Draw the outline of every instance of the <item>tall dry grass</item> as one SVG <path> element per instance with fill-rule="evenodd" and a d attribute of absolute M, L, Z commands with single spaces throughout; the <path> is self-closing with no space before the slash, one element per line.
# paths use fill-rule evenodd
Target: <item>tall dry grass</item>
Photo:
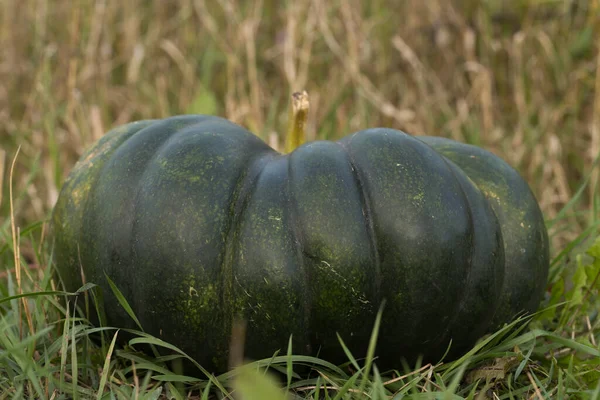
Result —
<path fill-rule="evenodd" d="M 164 117 L 181 113 L 214 113 L 242 124 L 278 147 L 286 122 L 289 93 L 306 88 L 311 95 L 310 137 L 334 139 L 359 129 L 375 126 L 398 128 L 415 135 L 440 135 L 483 146 L 503 157 L 528 179 L 549 221 L 572 199 L 579 183 L 592 169 L 592 162 L 600 153 L 600 2 L 596 0 L 549 1 L 349 0 L 252 0 L 112 1 L 4 0 L 0 5 L 0 163 L 4 168 L 2 215 L 8 215 L 7 167 L 21 146 L 14 177 L 15 208 L 20 224 L 45 218 L 56 199 L 62 181 L 82 151 L 111 127 L 136 119 Z M 563 223 L 552 226 L 555 245 L 571 240 L 586 223 L 586 215 L 577 212 L 600 205 L 592 203 L 592 194 L 598 190 L 599 170 L 595 168 L 579 205 Z"/>

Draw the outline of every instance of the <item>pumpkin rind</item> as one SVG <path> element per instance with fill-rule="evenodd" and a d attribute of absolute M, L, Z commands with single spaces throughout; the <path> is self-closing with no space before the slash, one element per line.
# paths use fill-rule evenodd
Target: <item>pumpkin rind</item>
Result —
<path fill-rule="evenodd" d="M 380 302 L 386 300 L 379 343 L 380 365 L 398 365 L 399 357 L 440 357 L 451 338 L 456 352 L 474 343 L 482 334 L 520 312 L 536 310 L 548 269 L 548 239 L 540 210 L 527 185 L 511 167 L 487 151 L 437 138 L 415 138 L 399 131 L 379 128 L 357 132 L 337 142 L 321 141 L 307 143 L 287 155 L 278 154 L 250 132 L 222 118 L 205 116 L 182 116 L 129 124 L 108 133 L 80 160 L 65 183 L 53 214 L 56 268 L 68 290 L 74 291 L 82 285 L 80 265 L 86 280 L 102 286 L 108 325 L 136 328 L 108 287 L 104 273 L 118 285 L 146 331 L 174 344 L 211 370 L 225 370 L 232 322 L 239 315 L 247 320 L 246 356 L 261 359 L 286 348 L 289 335 L 293 333 L 294 353 L 315 354 L 339 363 L 346 360 L 335 333 L 339 333 L 357 357 L 363 357 Z"/>
<path fill-rule="evenodd" d="M 505 260 L 505 275 L 499 308 L 496 312 L 493 324 L 497 326 L 514 317 L 515 311 L 534 312 L 537 308 L 547 284 L 549 260 L 549 240 L 542 213 L 535 198 L 528 185 L 515 170 L 500 158 L 476 146 L 459 143 L 445 138 L 432 137 L 419 138 L 457 165 L 479 187 L 498 218 L 503 233 Z"/>

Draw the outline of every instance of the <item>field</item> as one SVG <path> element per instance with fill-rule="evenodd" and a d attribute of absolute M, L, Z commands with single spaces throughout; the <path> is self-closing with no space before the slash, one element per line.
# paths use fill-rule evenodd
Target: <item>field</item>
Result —
<path fill-rule="evenodd" d="M 0 316 L 0 398 L 268 398 L 283 395 L 271 385 L 271 378 L 297 398 L 493 398 L 547 398 L 600 399 L 600 166 L 600 2 L 596 0 L 427 0 L 332 0 L 273 0 L 91 1 L 6 0 L 0 4 Z M 413 135 L 443 136 L 489 149 L 516 168 L 530 185 L 544 214 L 551 240 L 551 267 L 547 296 L 526 327 L 519 321 L 485 338 L 463 358 L 434 365 L 407 365 L 400 371 L 378 371 L 376 359 L 352 360 L 342 368 L 317 359 L 282 354 L 259 365 L 273 364 L 275 372 L 268 378 L 252 369 L 199 379 L 178 375 L 164 359 L 142 359 L 132 349 L 111 345 L 115 330 L 107 329 L 106 342 L 100 347 L 88 338 L 95 331 L 82 316 L 68 314 L 62 304 L 61 288 L 52 276 L 52 242 L 48 218 L 65 178 L 83 151 L 113 127 L 135 120 L 193 113 L 220 115 L 245 126 L 276 148 L 283 149 L 291 92 L 306 89 L 312 102 L 307 124 L 308 139 L 338 139 L 357 130 L 378 126 L 400 129 Z M 295 366 L 312 366 L 308 376 Z"/>

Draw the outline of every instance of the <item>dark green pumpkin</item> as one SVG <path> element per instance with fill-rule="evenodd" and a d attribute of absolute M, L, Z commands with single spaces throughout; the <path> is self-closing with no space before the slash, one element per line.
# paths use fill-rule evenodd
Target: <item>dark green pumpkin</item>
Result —
<path fill-rule="evenodd" d="M 100 284 L 109 326 L 136 328 L 107 285 L 106 273 L 123 293 L 146 331 L 174 344 L 211 370 L 221 371 L 226 368 L 232 320 L 241 316 L 247 320 L 246 356 L 253 359 L 269 357 L 277 350 L 285 351 L 291 333 L 295 353 L 314 354 L 334 362 L 347 361 L 335 333 L 339 333 L 356 357 L 364 356 L 378 308 L 386 299 L 377 351 L 380 365 L 399 367 L 402 356 L 412 361 L 420 353 L 433 360 L 443 354 L 452 338 L 454 355 L 472 345 L 479 337 L 518 314 L 535 311 L 545 288 L 549 262 L 547 233 L 537 201 L 518 173 L 498 157 L 479 148 L 440 138 L 413 137 L 396 130 L 378 128 L 357 132 L 337 142 L 312 141 L 283 156 L 248 131 L 222 118 L 207 116 L 183 116 L 132 123 L 109 132 L 79 161 L 64 185 L 53 215 L 56 267 L 68 291 L 81 287 L 83 270 L 86 281 Z"/>

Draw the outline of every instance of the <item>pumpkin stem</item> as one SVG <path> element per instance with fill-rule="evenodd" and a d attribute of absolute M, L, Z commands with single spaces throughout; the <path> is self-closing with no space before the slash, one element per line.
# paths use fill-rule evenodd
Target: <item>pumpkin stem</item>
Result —
<path fill-rule="evenodd" d="M 306 141 L 306 135 L 305 128 L 308 114 L 309 106 L 308 94 L 305 90 L 301 92 L 296 92 L 292 94 L 292 106 L 290 115 L 285 148 L 285 152 L 289 153 L 301 145 Z"/>

